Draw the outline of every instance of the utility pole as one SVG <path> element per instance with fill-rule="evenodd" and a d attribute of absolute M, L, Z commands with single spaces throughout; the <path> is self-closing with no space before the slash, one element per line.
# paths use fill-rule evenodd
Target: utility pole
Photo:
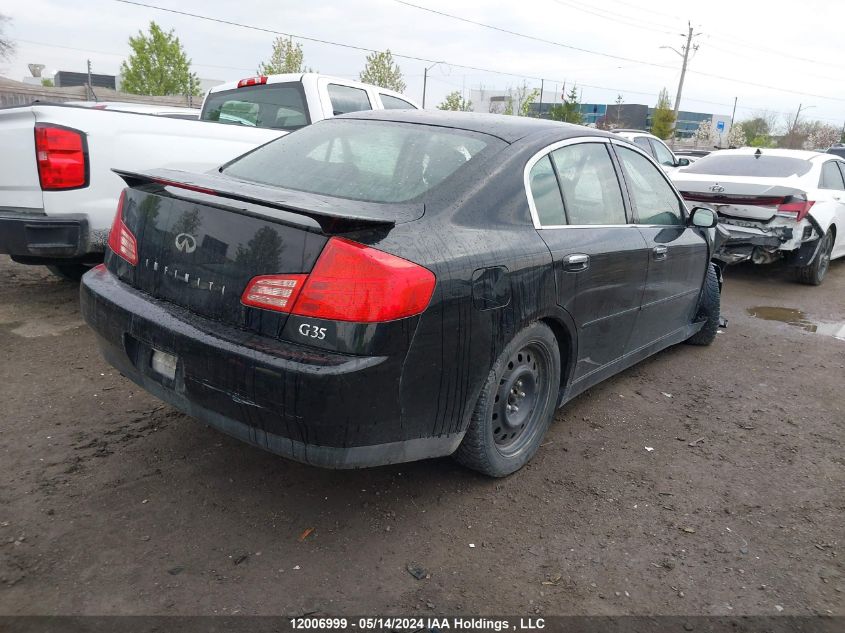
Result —
<path fill-rule="evenodd" d="M 735 98 L 731 119 L 731 127 L 733 127 L 737 105 L 738 99 L 738 97 L 735 97 Z"/>
<path fill-rule="evenodd" d="M 96 100 L 93 89 L 91 76 L 92 72 L 92 64 L 90 58 L 87 61 L 87 83 L 86 100 Z"/>
<path fill-rule="evenodd" d="M 544 84 L 544 79 L 541 78 L 541 92 L 540 96 L 539 113 L 539 118 L 542 118 L 543 112 L 543 106 Z"/>
<path fill-rule="evenodd" d="M 800 115 L 803 105 L 804 104 L 800 103 L 793 123 L 790 130 L 789 135 L 789 146 L 792 147 Z"/>
<path fill-rule="evenodd" d="M 702 34 L 700 33 L 695 33 L 690 21 L 688 23 L 688 32 L 685 34 L 680 34 L 687 39 L 680 52 L 671 46 L 663 46 L 660 48 L 668 48 L 683 58 L 683 62 L 679 82 L 674 104 L 674 119 L 672 131 L 672 143 L 674 146 L 675 134 L 680 104 L 690 53 L 690 51 L 696 52 L 700 46 L 692 44 L 693 38 Z"/>

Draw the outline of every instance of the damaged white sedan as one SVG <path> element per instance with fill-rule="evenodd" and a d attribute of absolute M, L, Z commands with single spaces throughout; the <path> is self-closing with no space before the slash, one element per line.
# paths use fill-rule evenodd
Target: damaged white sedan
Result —
<path fill-rule="evenodd" d="M 794 150 L 744 148 L 717 152 L 671 174 L 671 178 L 686 200 L 709 205 L 717 211 L 722 229 L 722 242 L 714 257 L 728 264 L 749 260 L 759 264 L 782 260 L 795 269 L 797 281 L 819 286 L 828 271 L 830 260 L 845 255 L 845 161 L 836 155 Z"/>

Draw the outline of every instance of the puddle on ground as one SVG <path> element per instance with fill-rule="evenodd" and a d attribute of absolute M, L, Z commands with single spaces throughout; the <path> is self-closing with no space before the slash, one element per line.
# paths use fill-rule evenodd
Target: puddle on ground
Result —
<path fill-rule="evenodd" d="M 800 310 L 782 307 L 764 306 L 758 306 L 747 309 L 748 315 L 765 320 L 782 322 L 809 332 L 830 336 L 845 341 L 845 322 L 833 323 L 826 323 L 815 321 L 807 317 L 805 313 Z"/>

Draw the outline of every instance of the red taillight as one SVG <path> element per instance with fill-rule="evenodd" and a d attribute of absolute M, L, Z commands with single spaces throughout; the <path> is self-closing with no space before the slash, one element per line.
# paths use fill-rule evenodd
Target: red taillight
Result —
<path fill-rule="evenodd" d="M 431 271 L 415 263 L 353 241 L 335 237 L 329 240 L 309 275 L 280 275 L 257 277 L 250 282 L 242 297 L 242 303 L 302 316 L 341 321 L 364 322 L 384 322 L 420 314 L 429 304 L 435 285 L 435 276 Z M 291 295 L 285 305 L 274 305 L 256 297 L 256 284 L 263 280 L 290 281 L 303 281 L 302 285 L 292 289 L 298 296 Z"/>
<path fill-rule="evenodd" d="M 267 83 L 268 77 L 266 76 L 257 76 L 243 79 L 238 82 L 237 87 L 240 88 L 250 86 L 259 85 L 263 85 Z"/>
<path fill-rule="evenodd" d="M 778 205 L 776 214 L 789 217 L 794 217 L 796 221 L 800 221 L 805 218 L 814 204 L 814 201 L 802 200 L 796 200 Z"/>
<path fill-rule="evenodd" d="M 113 252 L 131 264 L 136 265 L 138 261 L 136 238 L 128 228 L 123 221 L 122 212 L 125 199 L 125 191 L 121 193 L 117 209 L 109 235 L 108 244 Z"/>
<path fill-rule="evenodd" d="M 72 129 L 45 124 L 36 124 L 34 129 L 36 154 L 41 190 L 60 190 L 84 187 L 88 184 L 87 153 L 83 133 Z"/>
<path fill-rule="evenodd" d="M 242 296 L 242 302 L 246 305 L 289 313 L 301 291 L 307 275 L 303 274 L 293 274 L 291 275 L 271 275 L 254 277 L 249 283 Z"/>

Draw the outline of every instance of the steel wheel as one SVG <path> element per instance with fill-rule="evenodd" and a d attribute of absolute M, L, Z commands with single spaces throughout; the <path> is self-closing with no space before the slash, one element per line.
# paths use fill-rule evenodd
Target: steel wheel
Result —
<path fill-rule="evenodd" d="M 550 356 L 545 348 L 536 344 L 529 344 L 512 354 L 505 365 L 505 370 L 499 381 L 498 389 L 494 398 L 490 422 L 496 447 L 501 454 L 506 456 L 518 453 L 532 436 L 532 432 L 543 415 L 550 385 L 548 378 L 551 360 Z"/>

